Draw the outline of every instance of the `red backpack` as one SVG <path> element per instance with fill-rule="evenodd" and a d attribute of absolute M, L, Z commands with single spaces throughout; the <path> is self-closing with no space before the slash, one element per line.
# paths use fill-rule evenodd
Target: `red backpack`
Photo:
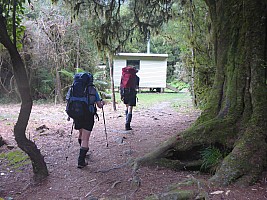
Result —
<path fill-rule="evenodd" d="M 135 89 L 136 87 L 136 71 L 137 73 L 136 69 L 135 69 L 131 67 L 127 66 L 127 67 L 122 68 L 122 74 L 120 87 L 121 89 L 124 88 L 131 88 Z"/>

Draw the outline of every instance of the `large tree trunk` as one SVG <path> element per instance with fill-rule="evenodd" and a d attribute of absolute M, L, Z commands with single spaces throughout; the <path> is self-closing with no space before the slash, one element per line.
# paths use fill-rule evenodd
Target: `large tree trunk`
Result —
<path fill-rule="evenodd" d="M 0 17 L 0 42 L 6 47 L 9 52 L 12 61 L 13 67 L 13 71 L 17 84 L 21 99 L 21 107 L 17 122 L 14 128 L 15 139 L 19 147 L 28 154 L 32 162 L 33 169 L 34 175 L 35 180 L 39 180 L 44 178 L 48 176 L 48 172 L 46 164 L 44 161 L 44 159 L 36 145 L 31 141 L 27 139 L 25 133 L 32 107 L 32 99 L 30 93 L 30 89 L 28 80 L 25 68 L 22 60 L 19 54 L 15 45 L 11 41 L 8 35 L 7 30 L 5 24 L 5 20 L 1 14 Z"/>
<path fill-rule="evenodd" d="M 266 83 L 267 33 L 267 1 L 253 0 L 240 1 L 236 0 L 205 0 L 210 9 L 214 38 L 216 72 L 214 85 L 210 95 L 209 104 L 205 110 L 192 127 L 165 142 L 157 149 L 141 158 L 138 158 L 135 163 L 135 171 L 140 165 L 150 163 L 167 166 L 177 169 L 192 169 L 201 166 L 201 158 L 199 151 L 211 146 L 215 146 L 228 154 L 218 167 L 211 181 L 220 185 L 227 185 L 232 183 L 236 183 L 244 185 L 252 184 L 258 180 L 263 170 L 266 169 L 267 139 L 267 87 Z"/>
<path fill-rule="evenodd" d="M 258 179 L 262 171 L 266 166 L 266 160 L 267 112 L 266 114 L 267 106 L 266 68 L 267 48 L 267 5 L 266 1 L 254 0 L 240 1 L 226 0 L 222 1 L 208 1 L 212 18 L 215 36 L 215 60 L 217 67 L 216 79 L 213 96 L 211 103 L 213 110 L 213 114 L 209 116 L 224 120 L 225 126 L 228 126 L 228 122 L 232 123 L 233 131 L 233 136 L 237 138 L 233 146 L 233 150 L 224 160 L 221 166 L 212 179 L 214 181 L 224 184 L 228 184 L 233 181 L 238 181 L 241 183 L 252 183 Z"/>

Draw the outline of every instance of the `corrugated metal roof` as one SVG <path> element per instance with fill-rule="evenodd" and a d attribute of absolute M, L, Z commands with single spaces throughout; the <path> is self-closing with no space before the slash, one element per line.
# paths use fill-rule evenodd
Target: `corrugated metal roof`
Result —
<path fill-rule="evenodd" d="M 159 54 L 143 53 L 119 53 L 114 56 L 123 56 L 121 57 L 125 56 L 140 57 L 163 57 L 167 58 L 168 56 L 168 54 Z"/>

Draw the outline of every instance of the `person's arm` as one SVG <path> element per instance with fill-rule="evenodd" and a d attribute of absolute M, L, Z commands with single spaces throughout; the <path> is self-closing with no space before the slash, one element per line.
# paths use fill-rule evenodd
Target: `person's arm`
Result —
<path fill-rule="evenodd" d="M 136 89 L 139 90 L 139 87 L 140 79 L 136 74 Z"/>
<path fill-rule="evenodd" d="M 70 97 L 71 87 L 70 87 L 66 95 L 66 100 L 68 101 Z"/>
<path fill-rule="evenodd" d="M 98 107 L 99 108 L 103 108 L 104 106 L 104 101 L 100 100 L 102 101 L 97 101 L 96 103 Z"/>
<path fill-rule="evenodd" d="M 98 108 L 103 108 L 103 107 L 105 103 L 106 102 L 102 101 L 102 98 L 101 100 L 97 91 L 96 94 L 96 104 Z"/>

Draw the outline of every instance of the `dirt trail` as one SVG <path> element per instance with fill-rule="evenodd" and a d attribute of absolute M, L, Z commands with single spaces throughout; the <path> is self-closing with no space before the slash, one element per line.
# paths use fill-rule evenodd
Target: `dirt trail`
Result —
<path fill-rule="evenodd" d="M 132 169 L 124 164 L 131 159 L 141 156 L 157 147 L 158 144 L 176 133 L 185 129 L 195 120 L 199 113 L 190 108 L 181 108 L 178 112 L 171 108 L 169 102 L 156 105 L 149 109 L 137 110 L 134 111 L 132 124 L 133 131 L 124 131 L 124 105 L 118 104 L 116 113 L 111 110 L 111 104 L 104 107 L 109 145 L 107 149 L 101 110 L 99 110 L 100 121 L 96 121 L 90 140 L 90 151 L 89 166 L 83 169 L 77 169 L 77 159 L 79 146 L 77 140 L 78 132 L 73 131 L 70 148 L 67 148 L 70 140 L 70 133 L 72 122 L 66 120 L 65 105 L 34 105 L 26 134 L 37 144 L 45 158 L 50 174 L 46 181 L 39 185 L 33 185 L 31 180 L 32 174 L 31 165 L 27 164 L 16 169 L 8 165 L 4 159 L 0 159 L 0 197 L 33 200 L 40 199 L 44 200 L 53 199 L 95 199 L 116 198 L 133 200 L 144 199 L 146 195 L 157 194 L 165 190 L 167 185 L 178 182 L 185 179 L 191 175 L 203 178 L 207 176 L 197 174 L 196 172 L 177 172 L 156 167 L 143 167 L 137 171 L 142 182 L 139 189 L 131 187 L 131 177 Z M 0 127 L 1 135 L 11 144 L 16 145 L 13 136 L 12 130 L 19 111 L 19 105 L 0 106 Z M 5 146 L 0 148 L 0 152 L 14 151 Z M 43 125 L 47 127 L 38 131 L 35 129 Z M 266 192 L 266 188 L 263 188 L 261 192 Z"/>

